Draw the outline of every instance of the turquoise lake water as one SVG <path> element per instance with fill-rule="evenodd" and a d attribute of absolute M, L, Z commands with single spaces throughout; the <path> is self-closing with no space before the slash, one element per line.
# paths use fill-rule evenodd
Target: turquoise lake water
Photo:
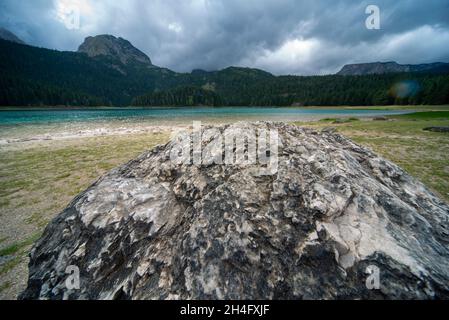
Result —
<path fill-rule="evenodd" d="M 37 110 L 4 110 L 0 111 L 0 125 L 48 124 L 54 123 L 93 122 L 112 121 L 116 120 L 123 121 L 149 121 L 154 123 L 176 121 L 208 120 L 239 119 L 285 121 L 297 121 L 315 119 L 327 117 L 364 117 L 399 114 L 408 113 L 404 111 L 372 110 L 353 109 L 303 108 L 246 107 L 223 107 L 217 108 L 197 107 L 193 108 L 187 107 L 181 108 L 149 108 L 103 109 Z"/>

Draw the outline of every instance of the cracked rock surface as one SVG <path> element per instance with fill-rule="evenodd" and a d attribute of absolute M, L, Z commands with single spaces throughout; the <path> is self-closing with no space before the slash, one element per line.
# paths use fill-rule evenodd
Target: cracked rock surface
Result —
<path fill-rule="evenodd" d="M 174 139 L 111 171 L 78 196 L 47 227 L 30 254 L 28 286 L 20 297 L 24 299 L 366 299 L 426 299 L 449 298 L 449 206 L 433 194 L 421 183 L 397 166 L 331 130 L 316 131 L 279 123 L 243 123 L 203 129 L 204 147 L 216 136 L 239 135 L 250 130 L 277 130 L 279 137 L 277 173 L 259 175 L 256 164 L 229 165 L 221 164 L 177 164 L 170 160 L 170 153 L 179 141 Z M 67 288 L 66 281 L 70 275 L 65 272 L 69 266 L 79 267 L 80 289 Z M 373 276 L 379 281 L 375 288 L 366 285 Z M 216 146 L 207 150 L 214 155 L 220 148 Z"/>

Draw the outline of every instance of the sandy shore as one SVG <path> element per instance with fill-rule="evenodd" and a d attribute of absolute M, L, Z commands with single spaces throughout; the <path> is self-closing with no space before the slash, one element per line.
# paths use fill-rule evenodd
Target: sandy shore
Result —
<path fill-rule="evenodd" d="M 100 137 L 163 133 L 166 134 L 172 134 L 192 126 L 193 121 L 200 121 L 204 125 L 216 125 L 226 123 L 232 123 L 240 121 L 276 121 L 293 122 L 299 120 L 292 118 L 287 119 L 276 117 L 235 117 L 202 118 L 196 119 L 186 119 L 182 120 L 176 119 L 161 122 L 149 121 L 112 121 L 90 122 L 43 124 L 9 125 L 0 125 L 0 151 L 17 150 L 27 149 L 32 147 L 46 145 L 46 141 L 55 143 L 78 139 Z M 299 119 L 304 122 L 310 122 L 322 119 L 325 116 L 313 115 L 308 116 L 303 116 Z M 373 118 L 371 117 L 360 117 L 365 120 Z"/>
<path fill-rule="evenodd" d="M 175 127 L 169 126 L 153 126 L 117 127 L 118 128 L 102 127 L 83 129 L 63 130 L 54 130 L 42 133 L 39 133 L 39 127 L 34 133 L 29 131 L 18 132 L 17 136 L 4 137 L 0 137 L 0 150 L 20 149 L 34 146 L 36 143 L 40 143 L 48 141 L 52 141 L 54 142 L 66 140 L 72 140 L 86 138 L 113 136 L 118 136 L 142 134 L 170 133 L 172 131 L 187 128 L 187 126 L 179 126 Z"/>

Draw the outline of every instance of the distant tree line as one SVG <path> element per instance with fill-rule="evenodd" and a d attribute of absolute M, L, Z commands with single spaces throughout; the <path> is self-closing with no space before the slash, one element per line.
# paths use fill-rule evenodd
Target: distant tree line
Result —
<path fill-rule="evenodd" d="M 137 97 L 132 101 L 132 105 L 137 106 L 209 106 L 222 106 L 224 103 L 220 96 L 214 92 L 200 88 L 188 86 L 189 87 L 180 87 L 170 90 L 158 91 L 145 95 Z"/>
<path fill-rule="evenodd" d="M 5 106 L 103 106 L 107 104 L 100 98 L 95 97 L 68 89 L 64 89 L 55 86 L 42 84 L 42 83 L 21 79 L 0 77 L 0 105 Z"/>
<path fill-rule="evenodd" d="M 333 75 L 321 76 L 275 76 L 267 72 L 255 69 L 231 67 L 218 71 L 209 72 L 197 70 L 191 73 L 178 73 L 159 67 L 147 68 L 137 64 L 125 65 L 108 57 L 90 58 L 85 54 L 44 49 L 0 40 L 0 105 L 7 106 L 52 105 L 97 106 L 103 105 L 124 106 L 132 105 L 145 106 L 193 106 L 197 105 L 220 106 L 289 106 L 362 105 L 449 104 L 449 74 L 400 73 L 396 74 L 352 76 Z"/>
<path fill-rule="evenodd" d="M 167 106 L 171 105 L 182 106 L 200 105 L 251 106 L 330 106 L 347 105 L 351 106 L 388 105 L 418 105 L 422 104 L 435 105 L 449 103 L 449 75 L 403 74 L 390 74 L 386 75 L 340 76 L 336 75 L 299 77 L 295 76 L 286 76 L 264 79 L 251 83 L 242 78 L 239 82 L 234 79 L 228 82 L 222 79 L 222 83 L 212 83 L 213 90 L 190 87 L 183 89 L 178 88 L 152 93 L 138 97 L 133 100 L 133 105 L 144 106 Z M 198 97 L 192 100 L 191 97 L 194 92 Z"/>
<path fill-rule="evenodd" d="M 337 75 L 304 77 L 292 76 L 280 77 L 249 89 L 245 93 L 241 98 L 245 105 L 278 105 L 282 106 L 297 105 L 314 105 L 318 106 L 333 105 L 388 105 L 395 104 L 399 105 L 436 104 L 444 104 L 449 103 L 449 75 L 402 74 L 388 74 L 384 75 L 342 76 Z"/>

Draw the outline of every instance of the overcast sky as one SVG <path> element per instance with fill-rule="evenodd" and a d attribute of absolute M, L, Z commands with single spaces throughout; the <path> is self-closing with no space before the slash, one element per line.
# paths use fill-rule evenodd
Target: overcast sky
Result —
<path fill-rule="evenodd" d="M 194 69 L 216 70 L 229 66 L 244 66 L 260 68 L 276 74 L 324 74 L 337 72 L 344 64 L 392 60 L 403 63 L 449 62 L 449 0 L 371 0 L 367 1 L 307 0 L 103 0 L 0 0 L 0 27 L 7 28 L 29 44 L 61 50 L 76 50 L 87 35 L 110 34 L 123 37 L 151 57 L 154 64 L 182 72 Z M 380 7 L 380 30 L 368 30 L 365 25 L 366 15 L 365 10 L 370 3 Z M 74 6 L 80 13 L 79 28 L 71 13 Z"/>

